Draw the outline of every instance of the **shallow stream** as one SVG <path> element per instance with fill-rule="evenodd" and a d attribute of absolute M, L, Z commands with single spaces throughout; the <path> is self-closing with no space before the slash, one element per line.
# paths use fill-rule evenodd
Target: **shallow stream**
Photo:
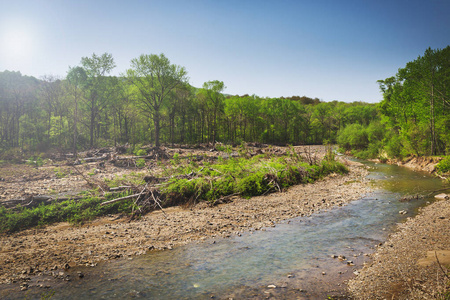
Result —
<path fill-rule="evenodd" d="M 425 173 L 412 171 L 401 167 L 381 164 L 367 163 L 370 168 L 369 178 L 373 179 L 374 191 L 362 198 L 343 207 L 338 207 L 306 217 L 290 219 L 265 230 L 247 232 L 241 236 L 224 239 L 212 239 L 161 252 L 153 252 L 143 256 L 116 260 L 100 264 L 95 268 L 84 268 L 70 269 L 72 281 L 60 282 L 42 276 L 34 278 L 30 285 L 50 283 L 52 287 L 48 289 L 34 287 L 25 292 L 19 292 L 17 287 L 0 287 L 0 299 L 41 299 L 42 295 L 57 299 L 130 299 L 134 298 L 153 299 L 263 299 L 271 296 L 277 299 L 325 299 L 329 296 L 341 296 L 345 294 L 345 282 L 371 258 L 365 255 L 370 253 L 392 233 L 397 223 L 415 215 L 418 208 L 433 200 L 433 193 L 426 197 L 405 202 L 399 201 L 404 195 L 424 194 L 443 187 L 442 181 Z M 78 278 L 76 272 L 83 272 L 84 278 Z M 345 256 L 344 261 L 331 256 Z"/>

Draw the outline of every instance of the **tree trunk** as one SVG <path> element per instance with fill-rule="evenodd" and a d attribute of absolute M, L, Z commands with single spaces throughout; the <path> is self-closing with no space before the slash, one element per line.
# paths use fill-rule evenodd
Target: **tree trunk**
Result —
<path fill-rule="evenodd" d="M 156 112 L 155 110 L 153 121 L 154 119 L 155 135 L 155 147 L 159 147 L 160 145 L 160 119 L 159 112 Z"/>

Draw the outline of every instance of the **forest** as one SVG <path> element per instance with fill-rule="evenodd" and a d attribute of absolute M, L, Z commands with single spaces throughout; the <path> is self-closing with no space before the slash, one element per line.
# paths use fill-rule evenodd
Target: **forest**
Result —
<path fill-rule="evenodd" d="M 380 158 L 405 157 L 409 155 L 448 155 L 450 151 L 450 72 L 450 46 L 443 49 L 427 49 L 424 54 L 400 69 L 394 76 L 378 81 L 384 99 L 377 104 L 360 102 L 348 103 L 337 101 L 327 102 L 304 96 L 274 98 L 260 97 L 256 95 L 227 95 L 225 82 L 217 80 L 205 82 L 201 88 L 189 85 L 186 68 L 174 64 L 163 54 L 142 55 L 132 60 L 130 67 L 118 77 L 110 75 L 116 66 L 112 55 L 107 53 L 81 58 L 79 66 L 70 67 L 64 79 L 49 75 L 38 78 L 26 76 L 17 71 L 0 71 L 0 159 L 43 153 L 48 151 L 75 152 L 91 148 L 129 144 L 134 149 L 146 144 L 159 145 L 193 145 L 218 142 L 236 145 L 246 142 L 251 142 L 284 145 L 338 144 L 342 149 L 362 158 Z"/>

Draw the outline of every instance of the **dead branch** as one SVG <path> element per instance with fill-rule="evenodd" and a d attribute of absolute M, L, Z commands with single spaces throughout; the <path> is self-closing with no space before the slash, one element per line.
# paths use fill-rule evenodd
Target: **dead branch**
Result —
<path fill-rule="evenodd" d="M 101 184 L 94 180 L 95 183 L 91 182 L 75 165 L 72 165 L 72 167 L 77 173 L 83 177 L 83 178 L 88 184 L 92 189 L 95 185 L 98 186 L 103 193 L 104 196 L 105 194 L 105 192 L 101 185 Z"/>
<path fill-rule="evenodd" d="M 157 200 L 160 198 L 156 197 L 156 199 L 152 190 L 150 190 L 151 195 L 155 203 L 158 205 L 162 212 L 163 212 L 164 216 L 166 216 L 166 214 L 162 207 L 160 203 L 161 202 Z"/>
<path fill-rule="evenodd" d="M 119 198 L 114 199 L 112 200 L 106 201 L 101 203 L 100 206 L 102 206 L 113 203 L 129 199 L 140 196 L 140 192 L 139 194 L 135 194 Z"/>
<path fill-rule="evenodd" d="M 86 163 L 100 161 L 106 160 L 107 158 L 106 154 L 105 156 L 95 157 L 88 157 L 83 159 Z"/>
<path fill-rule="evenodd" d="M 57 198 L 50 196 L 45 195 L 41 195 L 33 196 L 33 195 L 23 199 L 13 199 L 2 202 L 0 205 L 6 208 L 13 208 L 19 205 L 21 205 L 21 207 L 35 207 L 43 203 L 47 204 L 63 202 L 63 201 L 72 200 L 79 200 L 83 198 L 81 197 L 61 197 Z"/>
<path fill-rule="evenodd" d="M 121 191 L 125 189 L 130 189 L 134 187 L 130 186 L 117 186 L 119 187 L 115 187 L 109 188 L 109 191 Z"/>
<path fill-rule="evenodd" d="M 220 197 L 222 198 L 217 199 L 212 202 L 209 203 L 209 206 L 216 206 L 216 205 L 230 202 L 229 199 L 234 196 L 240 195 L 240 193 L 239 192 L 228 195 Z"/>

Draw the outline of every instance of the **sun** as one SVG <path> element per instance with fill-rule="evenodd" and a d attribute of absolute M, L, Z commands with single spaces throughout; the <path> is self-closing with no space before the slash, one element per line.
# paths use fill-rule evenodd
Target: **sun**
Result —
<path fill-rule="evenodd" d="M 25 59 L 30 56 L 33 50 L 33 38 L 30 32 L 19 28 L 14 28 L 16 29 L 11 29 L 3 33 L 1 48 L 3 48 L 2 51 L 6 58 L 15 60 L 16 59 Z"/>

